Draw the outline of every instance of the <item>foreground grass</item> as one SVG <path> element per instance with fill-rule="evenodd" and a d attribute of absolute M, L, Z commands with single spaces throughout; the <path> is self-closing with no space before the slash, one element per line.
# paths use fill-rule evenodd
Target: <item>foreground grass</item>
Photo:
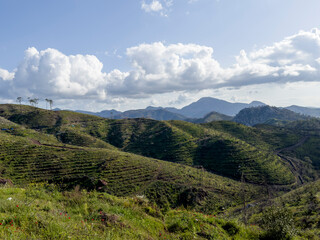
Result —
<path fill-rule="evenodd" d="M 76 189 L 69 192 L 60 192 L 53 186 L 31 185 L 26 188 L 0 188 L 0 233 L 1 239 L 122 239 L 258 239 L 260 230 L 256 227 L 246 227 L 236 222 L 224 220 L 220 217 L 184 210 L 170 210 L 166 212 L 162 212 L 155 206 L 151 204 L 142 196 L 127 198 L 118 198 L 104 193 L 92 192 Z"/>

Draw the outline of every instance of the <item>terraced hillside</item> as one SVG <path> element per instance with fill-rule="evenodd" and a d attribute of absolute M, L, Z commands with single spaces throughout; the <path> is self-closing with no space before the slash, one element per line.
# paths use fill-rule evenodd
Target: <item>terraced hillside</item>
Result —
<path fill-rule="evenodd" d="M 158 121 L 146 119 L 107 120 L 99 117 L 64 111 L 54 112 L 27 107 L 23 110 L 13 105 L 0 105 L 0 115 L 31 128 L 39 129 L 46 133 L 53 133 L 63 143 L 82 146 L 112 149 L 112 145 L 124 151 L 158 159 L 190 165 L 200 165 L 209 171 L 225 176 L 240 180 L 241 177 L 247 181 L 255 183 L 284 184 L 290 184 L 294 182 L 294 177 L 289 168 L 274 154 L 264 147 L 257 147 L 228 133 L 194 124 L 181 121 Z M 37 118 L 32 118 L 33 114 L 37 114 Z"/>
<path fill-rule="evenodd" d="M 250 207 L 246 211 L 248 223 L 262 225 L 263 221 L 261 219 L 265 218 L 266 214 L 273 215 L 271 218 L 274 222 L 273 228 L 277 228 L 276 224 L 281 225 L 286 225 L 287 228 L 289 223 L 299 238 L 296 239 L 319 239 L 320 235 L 320 180 L 309 183 L 279 197 L 263 202 L 259 202 L 255 204 L 251 204 Z M 234 216 L 239 214 L 239 210 L 230 214 Z"/>
<path fill-rule="evenodd" d="M 116 121 L 109 124 L 110 128 L 108 142 L 126 151 L 154 158 L 191 165 L 200 165 L 210 171 L 239 180 L 243 174 L 246 180 L 251 182 L 262 183 L 266 182 L 274 184 L 288 184 L 293 182 L 293 177 L 290 171 L 281 162 L 277 156 L 264 149 L 259 149 L 229 134 L 207 128 L 194 124 L 181 121 L 170 121 L 164 122 L 141 119 L 124 120 Z"/>
<path fill-rule="evenodd" d="M 255 127 L 248 127 L 244 125 L 238 123 L 227 121 L 219 121 L 217 122 L 212 122 L 201 125 L 207 128 L 226 133 L 238 138 L 250 144 L 258 147 L 262 149 L 274 151 L 274 150 L 286 147 L 294 144 L 300 140 L 304 135 L 298 131 L 291 130 L 287 128 L 267 125 L 258 125 Z"/>
<path fill-rule="evenodd" d="M 298 181 L 308 182 L 317 179 L 319 175 L 319 150 L 320 138 L 316 128 L 311 127 L 307 128 L 313 120 L 308 120 L 304 121 L 292 122 L 287 126 L 282 126 L 282 127 L 263 124 L 255 127 L 249 127 L 236 123 L 224 121 L 208 123 L 202 126 L 212 129 L 221 131 L 232 135 L 260 149 L 264 149 L 275 153 L 281 157 L 283 161 L 287 163 L 291 170 L 295 174 L 297 178 L 302 178 Z M 303 128 L 291 126 L 297 126 L 298 124 L 306 127 Z"/>
<path fill-rule="evenodd" d="M 45 182 L 56 183 L 64 189 L 69 189 L 78 185 L 87 189 L 97 189 L 118 196 L 144 194 L 161 206 L 167 206 L 191 205 L 216 211 L 220 209 L 227 208 L 242 201 L 240 192 L 243 187 L 241 183 L 194 168 L 144 157 L 116 150 L 76 147 L 71 145 L 55 144 L 45 144 L 4 131 L 0 133 L 0 170 L 1 178 L 10 179 L 15 185 L 38 182 Z M 262 195 L 262 189 L 258 186 L 246 184 L 247 199 L 255 199 Z M 183 195 L 189 196 L 190 202 L 181 201 Z M 212 201 L 222 197 L 219 202 Z M 162 191 L 163 195 L 158 196 Z"/>

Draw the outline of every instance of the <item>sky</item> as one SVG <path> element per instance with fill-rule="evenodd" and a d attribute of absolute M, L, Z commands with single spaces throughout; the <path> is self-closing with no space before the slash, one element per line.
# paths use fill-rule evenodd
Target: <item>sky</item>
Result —
<path fill-rule="evenodd" d="M 48 98 L 54 100 L 54 107 L 65 109 L 97 111 L 109 109 L 125 110 L 157 106 L 180 108 L 203 97 L 213 97 L 233 102 L 249 102 L 257 100 L 273 106 L 286 106 L 293 105 L 320 107 L 320 0 L 144 0 L 5 0 L 0 0 L 0 103 L 15 103 L 17 97 L 22 97 L 27 104 L 27 97 L 42 99 L 40 106 L 45 106 L 44 99 Z"/>

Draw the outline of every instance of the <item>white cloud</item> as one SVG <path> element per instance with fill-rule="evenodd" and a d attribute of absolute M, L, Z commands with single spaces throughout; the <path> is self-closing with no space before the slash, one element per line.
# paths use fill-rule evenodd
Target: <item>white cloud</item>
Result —
<path fill-rule="evenodd" d="M 78 98 L 82 97 L 91 98 L 105 98 L 106 94 L 105 90 L 106 84 L 105 73 L 102 72 L 103 65 L 94 55 L 73 55 L 67 56 L 60 52 L 54 49 L 47 49 L 39 52 L 36 48 L 28 48 L 25 52 L 25 58 L 16 70 L 14 78 L 11 78 L 10 85 L 11 87 L 7 93 L 13 95 L 22 95 L 29 96 L 34 95 L 40 97 L 50 96 L 52 97 L 68 99 L 69 98 Z"/>
<path fill-rule="evenodd" d="M 113 104 L 134 103 L 139 102 L 141 98 L 148 99 L 157 95 L 160 103 L 165 95 L 168 103 L 182 102 L 184 94 L 202 92 L 211 89 L 241 88 L 245 86 L 266 86 L 266 84 L 279 84 L 283 85 L 287 83 L 304 83 L 320 83 L 320 32 L 317 28 L 310 31 L 302 31 L 269 46 L 247 53 L 242 49 L 231 67 L 222 68 L 219 63 L 214 57 L 213 48 L 194 44 L 171 44 L 167 45 L 161 42 L 140 45 L 128 48 L 124 56 L 130 61 L 132 68 L 126 72 L 116 69 L 108 73 L 102 71 L 103 65 L 94 55 L 72 55 L 68 56 L 54 49 L 48 49 L 40 51 L 34 48 L 27 49 L 24 58 L 19 66 L 12 72 L 0 68 L 0 95 L 4 98 L 10 98 L 14 99 L 18 96 L 24 96 L 51 97 L 57 99 L 91 99 L 97 102 L 109 101 Z M 168 98 L 170 94 L 175 97 Z"/>
<path fill-rule="evenodd" d="M 171 7 L 173 4 L 173 0 L 163 0 L 165 4 L 167 7 Z"/>
<path fill-rule="evenodd" d="M 15 73 L 13 72 L 10 73 L 10 72 L 4 69 L 1 69 L 0 67 L 0 79 L 2 79 L 4 81 L 12 80 L 14 77 Z"/>
<path fill-rule="evenodd" d="M 222 68 L 219 63 L 213 56 L 213 49 L 210 47 L 191 44 L 177 44 L 165 45 L 160 42 L 149 44 L 142 44 L 138 46 L 127 49 L 127 56 L 132 64 L 133 70 L 126 74 L 125 78 L 117 81 L 116 84 L 109 85 L 108 90 L 110 94 L 137 97 L 144 96 L 150 94 L 178 91 L 202 90 L 202 89 L 226 87 L 238 87 L 255 84 L 273 83 L 282 83 L 300 81 L 319 81 L 320 73 L 320 66 L 319 62 L 320 54 L 320 36 L 319 31 L 315 29 L 309 32 L 302 31 L 270 46 L 247 54 L 244 50 L 241 50 L 239 56 L 236 57 L 236 63 L 228 68 Z M 111 78 L 110 82 L 115 82 Z"/>
<path fill-rule="evenodd" d="M 163 8 L 162 4 L 158 1 L 157 0 L 153 0 L 152 2 L 148 4 L 143 1 L 141 7 L 145 12 L 158 12 L 162 10 L 163 10 Z"/>
<path fill-rule="evenodd" d="M 274 43 L 272 46 L 265 47 L 247 54 L 242 50 L 236 59 L 237 63 L 225 70 L 232 75 L 228 78 L 227 77 L 225 85 L 244 85 L 274 82 L 281 83 L 299 81 L 319 81 L 320 70 L 318 62 L 320 55 L 320 33 L 318 29 L 314 29 L 310 31 L 302 31 L 279 42 Z"/>
<path fill-rule="evenodd" d="M 134 70 L 130 71 L 125 78 L 120 81 L 115 81 L 109 78 L 109 82 L 115 83 L 108 86 L 108 89 L 111 94 L 124 94 L 134 96 L 142 96 L 148 94 L 185 90 L 190 90 L 198 87 L 197 85 L 202 85 L 203 87 L 210 86 L 212 81 L 219 85 L 221 79 L 222 69 L 217 61 L 212 58 L 213 49 L 209 47 L 192 44 L 174 44 L 166 46 L 162 42 L 158 42 L 151 44 L 142 44 L 138 46 L 127 49 L 127 56 L 132 64 Z"/>
<path fill-rule="evenodd" d="M 153 1 L 148 0 L 148 2 L 147 2 L 144 0 L 143 0 L 141 4 L 141 9 L 145 11 L 147 13 L 157 13 L 161 16 L 167 17 L 169 12 L 171 11 L 171 8 L 173 4 L 173 0 L 151 0 Z"/>

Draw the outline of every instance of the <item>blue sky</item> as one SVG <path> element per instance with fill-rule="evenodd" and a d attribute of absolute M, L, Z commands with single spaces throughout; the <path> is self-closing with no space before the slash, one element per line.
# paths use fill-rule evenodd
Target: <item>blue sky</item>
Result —
<path fill-rule="evenodd" d="M 26 98 L 30 96 L 43 98 L 47 96 L 53 98 L 59 107 L 75 109 L 80 108 L 89 110 L 142 108 L 151 105 L 173 106 L 181 107 L 203 96 L 210 96 L 232 101 L 249 102 L 253 100 L 260 100 L 272 105 L 282 106 L 294 104 L 320 107 L 316 102 L 320 102 L 315 89 L 319 89 L 319 69 L 317 65 L 319 46 L 319 34 L 316 30 L 320 27 L 320 1 L 316 0 L 195 0 L 90 0 L 57 0 L 53 1 L 41 0 L 0 0 L 0 98 L 0 102 L 13 102 L 17 95 Z M 302 54 L 293 56 L 293 52 Z"/>

